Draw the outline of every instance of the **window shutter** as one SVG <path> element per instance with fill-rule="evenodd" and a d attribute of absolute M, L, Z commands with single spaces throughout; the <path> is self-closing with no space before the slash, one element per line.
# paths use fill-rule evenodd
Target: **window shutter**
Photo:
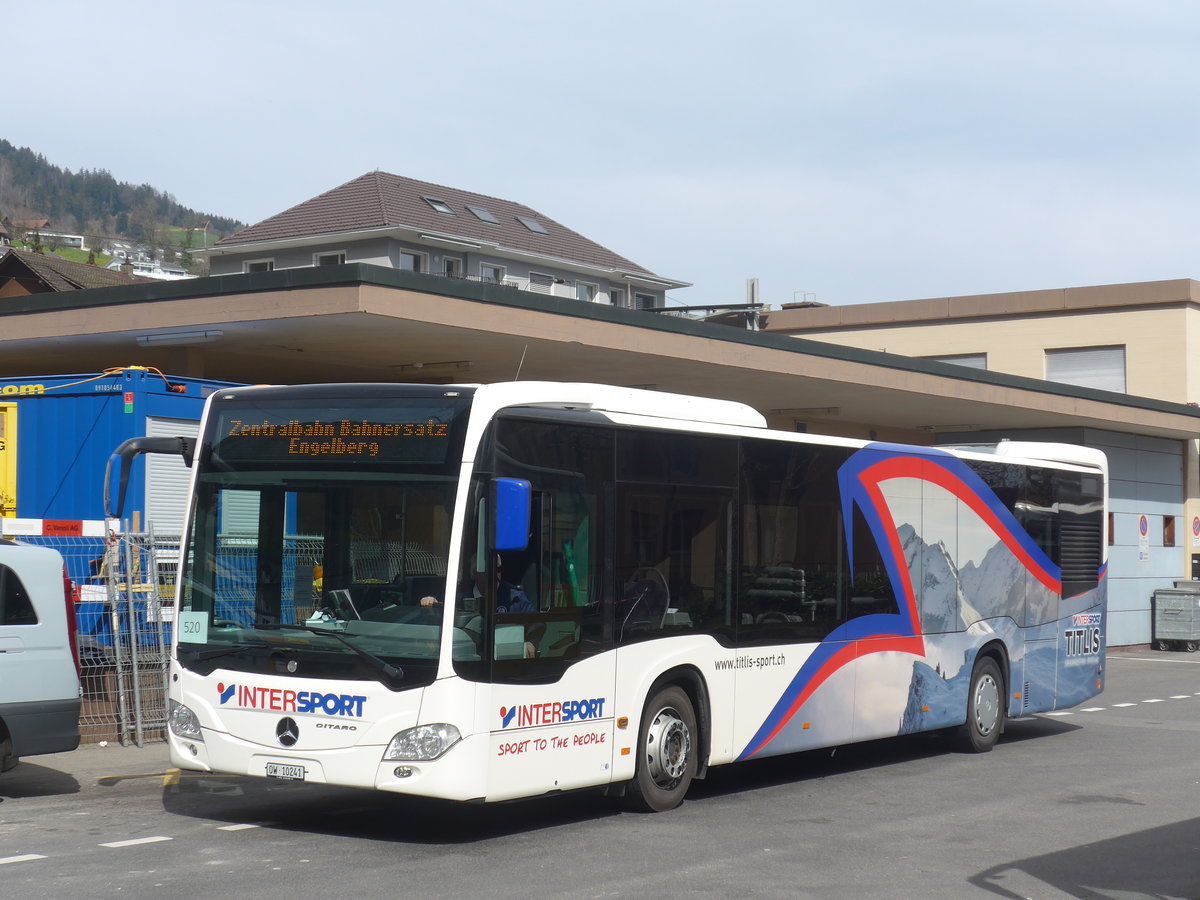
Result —
<path fill-rule="evenodd" d="M 1123 393 L 1126 389 L 1125 346 L 1110 346 L 1045 350 L 1047 380 Z"/>

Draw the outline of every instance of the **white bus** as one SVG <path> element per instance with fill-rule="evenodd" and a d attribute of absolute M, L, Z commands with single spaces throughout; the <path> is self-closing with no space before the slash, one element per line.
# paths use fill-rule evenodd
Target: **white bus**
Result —
<path fill-rule="evenodd" d="M 1100 451 L 1059 444 L 1018 443 L 938 449 L 770 431 L 761 415 L 741 404 L 597 385 L 530 382 L 474 386 L 355 384 L 222 389 L 208 400 L 198 445 L 143 438 L 118 451 L 125 477 L 136 452 L 175 450 L 195 460 L 169 691 L 169 738 L 172 763 L 187 769 L 304 780 L 464 801 L 496 801 L 601 785 L 636 809 L 670 810 L 712 765 L 921 731 L 954 730 L 966 750 L 989 751 L 1010 717 L 1076 705 L 1103 689 L 1105 649 L 1106 462 Z"/>

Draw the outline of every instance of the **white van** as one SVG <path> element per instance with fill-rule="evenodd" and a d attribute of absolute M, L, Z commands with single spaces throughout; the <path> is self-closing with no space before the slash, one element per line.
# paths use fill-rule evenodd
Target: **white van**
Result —
<path fill-rule="evenodd" d="M 18 543 L 0 538 L 0 772 L 14 767 L 20 757 L 75 749 L 79 744 L 80 684 L 75 638 L 75 613 L 72 588 L 61 555 L 53 549 Z"/>

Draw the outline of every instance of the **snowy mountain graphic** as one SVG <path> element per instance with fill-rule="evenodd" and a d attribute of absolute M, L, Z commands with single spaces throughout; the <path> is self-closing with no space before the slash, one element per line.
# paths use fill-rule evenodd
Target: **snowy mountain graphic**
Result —
<path fill-rule="evenodd" d="M 907 734 L 943 727 L 961 719 L 965 709 L 971 671 L 964 663 L 954 677 L 946 678 L 941 671 L 920 660 L 913 663 L 913 672 L 908 702 L 903 712 L 898 733 Z"/>

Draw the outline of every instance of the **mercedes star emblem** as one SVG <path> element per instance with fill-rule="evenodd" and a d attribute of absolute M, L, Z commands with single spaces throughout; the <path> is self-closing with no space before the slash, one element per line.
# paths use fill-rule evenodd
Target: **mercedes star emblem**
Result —
<path fill-rule="evenodd" d="M 292 718 L 286 717 L 279 721 L 275 730 L 276 736 L 280 744 L 285 747 L 290 747 L 296 744 L 298 740 L 298 725 Z"/>

